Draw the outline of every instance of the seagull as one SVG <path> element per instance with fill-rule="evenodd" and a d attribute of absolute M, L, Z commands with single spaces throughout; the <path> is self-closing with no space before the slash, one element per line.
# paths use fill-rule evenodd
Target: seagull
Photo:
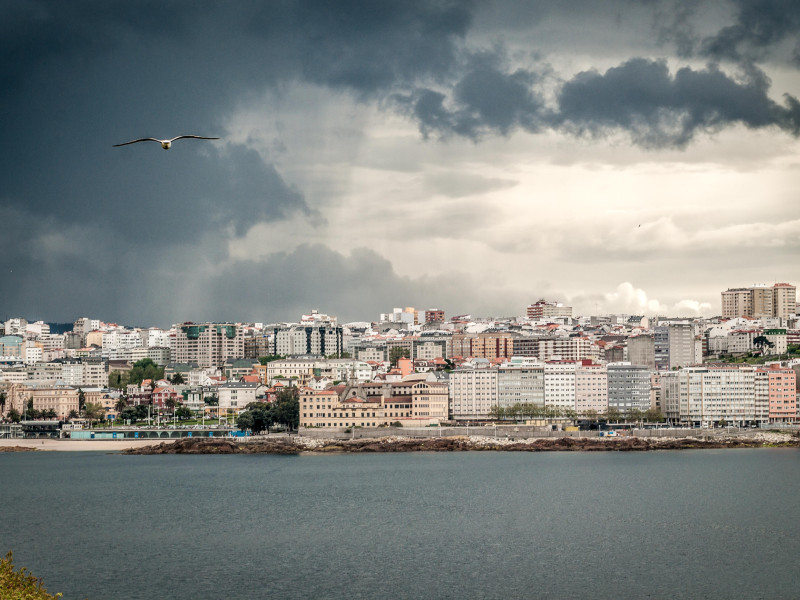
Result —
<path fill-rule="evenodd" d="M 153 138 L 142 138 L 119 144 L 113 145 L 113 147 L 117 147 L 142 142 L 150 141 L 160 143 L 163 149 L 168 150 L 170 149 L 173 142 L 179 139 L 190 138 L 208 140 L 216 140 L 221 138 L 215 137 L 206 137 L 194 135 L 182 135 L 173 138 L 164 140 Z"/>

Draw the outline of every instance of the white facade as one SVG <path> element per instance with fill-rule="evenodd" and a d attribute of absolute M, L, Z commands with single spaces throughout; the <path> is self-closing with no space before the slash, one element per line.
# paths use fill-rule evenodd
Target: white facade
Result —
<path fill-rule="evenodd" d="M 110 356 L 120 350 L 128 350 L 142 346 L 142 339 L 139 332 L 122 329 L 117 329 L 102 333 L 102 351 L 104 356 Z"/>
<path fill-rule="evenodd" d="M 224 412 L 230 410 L 238 413 L 246 408 L 247 404 L 257 401 L 258 396 L 262 396 L 266 392 L 266 387 L 259 383 L 228 382 L 217 387 L 217 391 L 220 411 Z"/>
<path fill-rule="evenodd" d="M 31 345 L 27 345 L 23 350 L 23 359 L 26 364 L 34 364 L 38 362 L 42 362 L 43 358 L 43 349 L 40 347 Z"/>
<path fill-rule="evenodd" d="M 498 371 L 494 369 L 482 369 L 471 368 L 467 369 L 458 369 L 450 373 L 448 384 L 453 420 L 486 419 L 494 407 L 499 404 L 498 391 Z"/>
<path fill-rule="evenodd" d="M 533 404 L 544 407 L 545 403 L 544 364 L 539 362 L 515 358 L 511 362 L 501 365 L 498 370 L 498 405 L 505 408 L 518 404 Z"/>
<path fill-rule="evenodd" d="M 608 379 L 606 367 L 598 364 L 582 364 L 577 367 L 575 375 L 575 409 L 579 416 L 584 415 L 593 411 L 599 414 L 605 413 L 608 408 Z"/>
<path fill-rule="evenodd" d="M 566 410 L 575 410 L 576 386 L 576 376 L 577 364 L 573 362 L 556 362 L 545 364 L 544 370 L 545 378 L 545 403 L 548 408 L 558 408 Z"/>
<path fill-rule="evenodd" d="M 668 419 L 681 423 L 699 426 L 708 426 L 721 420 L 733 424 L 742 425 L 747 423 L 768 422 L 769 412 L 769 397 L 766 379 L 763 385 L 764 389 L 760 394 L 756 382 L 756 368 L 749 366 L 735 367 L 722 366 L 718 367 L 693 367 L 661 373 L 662 399 L 662 411 Z"/>

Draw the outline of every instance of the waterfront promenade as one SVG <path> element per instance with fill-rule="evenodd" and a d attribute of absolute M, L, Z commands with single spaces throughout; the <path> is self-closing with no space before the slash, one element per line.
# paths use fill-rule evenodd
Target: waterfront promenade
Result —
<path fill-rule="evenodd" d="M 64 439 L 35 439 L 14 438 L 10 439 L 0 439 L 0 453 L 9 448 L 27 448 L 42 451 L 95 451 L 112 452 L 140 448 L 163 442 L 169 443 L 171 440 L 135 439 L 121 439 L 117 440 L 97 439 L 78 440 Z"/>

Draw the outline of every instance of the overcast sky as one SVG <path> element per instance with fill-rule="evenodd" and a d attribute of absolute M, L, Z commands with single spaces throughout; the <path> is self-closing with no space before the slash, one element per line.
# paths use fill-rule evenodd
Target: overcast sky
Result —
<path fill-rule="evenodd" d="M 396 306 L 438 307 L 450 314 L 519 315 L 539 297 L 571 303 L 577 313 L 720 314 L 720 290 L 757 283 L 796 282 L 800 240 L 800 4 L 795 0 L 442 1 L 300 1 L 223 3 L 154 0 L 141 2 L 6 0 L 0 7 L 0 316 L 68 322 L 82 316 L 135 325 L 167 326 L 182 320 L 291 321 L 314 308 L 346 320 L 372 320 Z M 220 141 L 180 140 L 166 152 L 156 144 L 112 145 L 140 137 L 167 138 L 182 134 L 218 136 Z"/>

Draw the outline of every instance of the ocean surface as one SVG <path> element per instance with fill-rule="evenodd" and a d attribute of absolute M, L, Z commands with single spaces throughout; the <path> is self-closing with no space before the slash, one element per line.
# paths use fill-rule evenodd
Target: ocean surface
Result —
<path fill-rule="evenodd" d="M 677 598 L 800 598 L 800 452 L 794 448 L 631 453 L 514 453 L 486 452 L 281 456 L 259 455 L 209 456 L 128 456 L 100 453 L 0 453 L 0 552 L 14 551 L 14 563 L 43 578 L 50 593 L 63 592 L 66 600 L 241 598 L 393 599 L 398 598 Z"/>

